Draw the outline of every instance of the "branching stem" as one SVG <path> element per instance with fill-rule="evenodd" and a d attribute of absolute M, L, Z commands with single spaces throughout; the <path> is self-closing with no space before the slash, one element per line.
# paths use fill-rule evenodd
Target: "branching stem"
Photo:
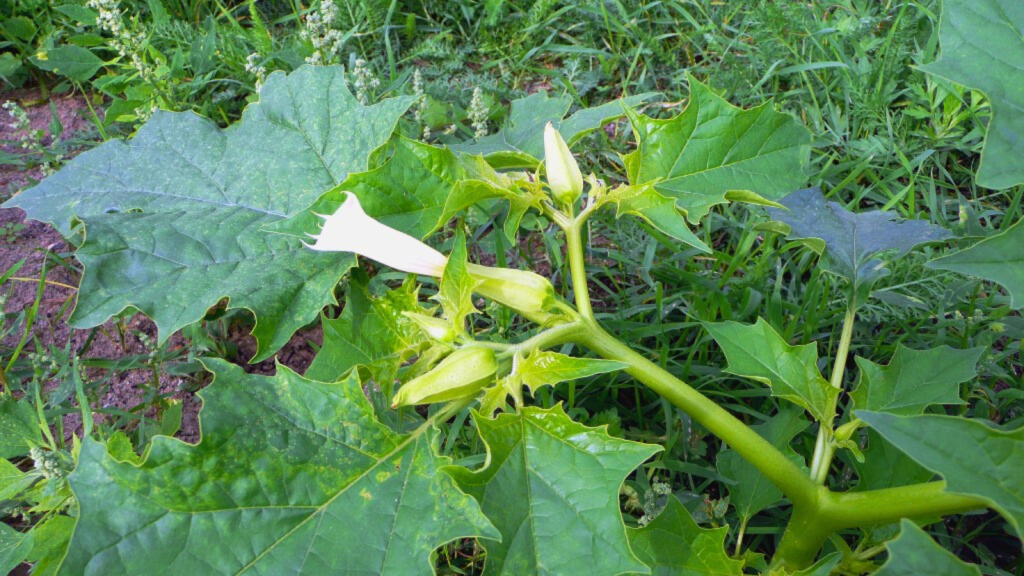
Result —
<path fill-rule="evenodd" d="M 753 465 L 795 503 L 802 502 L 810 505 L 817 497 L 817 488 L 803 472 L 777 448 L 723 408 L 684 382 L 619 341 L 595 323 L 581 335 L 580 343 L 607 359 L 617 360 L 629 364 L 626 372 L 684 411 L 695 421 L 725 442 Z"/>
<path fill-rule="evenodd" d="M 577 341 L 586 328 L 586 324 L 580 321 L 555 326 L 543 331 L 524 341 L 507 347 L 501 353 L 501 357 L 510 357 L 516 354 L 527 354 L 535 350 L 549 348 L 569 342 Z"/>
<path fill-rule="evenodd" d="M 836 493 L 821 485 L 829 469 L 834 450 L 832 422 L 822 423 L 827 436 L 819 439 L 823 447 L 820 453 L 816 448 L 812 469 L 818 471 L 809 477 L 777 448 L 715 402 L 606 332 L 593 317 L 586 280 L 579 226 L 575 224 L 566 227 L 569 261 L 580 318 L 575 322 L 545 331 L 523 343 L 575 342 L 592 350 L 604 358 L 621 361 L 629 365 L 626 372 L 688 414 L 691 418 L 727 444 L 751 464 L 793 503 L 793 514 L 772 561 L 773 567 L 784 567 L 790 570 L 801 569 L 811 565 L 828 536 L 840 530 L 895 522 L 903 518 L 925 518 L 960 513 L 987 507 L 986 502 L 978 497 L 947 493 L 944 482 L 932 482 L 895 488 L 851 493 Z M 847 313 L 831 379 L 832 386 L 841 387 L 844 369 L 850 346 L 855 316 L 855 306 L 851 306 Z"/>

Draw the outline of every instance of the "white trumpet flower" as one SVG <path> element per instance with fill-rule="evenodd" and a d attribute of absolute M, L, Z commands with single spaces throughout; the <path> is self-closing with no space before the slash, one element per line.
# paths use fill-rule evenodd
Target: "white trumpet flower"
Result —
<path fill-rule="evenodd" d="M 316 243 L 303 243 L 309 248 L 320 251 L 351 252 L 397 270 L 440 278 L 447 263 L 447 257 L 414 237 L 384 225 L 364 212 L 356 196 L 350 193 L 337 211 L 330 215 L 317 215 L 325 221 L 319 235 L 308 234 Z M 546 322 L 550 316 L 544 312 L 554 301 L 554 289 L 546 278 L 530 271 L 487 267 L 470 263 L 467 267 L 470 275 L 478 281 L 476 293 L 500 303 L 540 323 Z"/>
<path fill-rule="evenodd" d="M 317 215 L 325 221 L 319 235 L 308 234 L 316 242 L 305 246 L 320 251 L 337 251 L 354 253 L 400 271 L 437 277 L 441 277 L 447 260 L 444 255 L 414 237 L 387 226 L 367 215 L 355 195 L 349 193 L 340 208 L 332 215 Z"/>
<path fill-rule="evenodd" d="M 574 202 L 581 196 L 583 188 L 583 178 L 579 167 L 577 163 L 559 132 L 549 123 L 545 126 L 544 137 L 546 178 L 554 198 L 559 204 L 570 204 Z"/>

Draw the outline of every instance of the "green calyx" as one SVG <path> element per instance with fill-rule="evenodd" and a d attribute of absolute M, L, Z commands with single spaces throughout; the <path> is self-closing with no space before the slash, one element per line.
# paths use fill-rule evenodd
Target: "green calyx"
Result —
<path fill-rule="evenodd" d="M 468 263 L 467 268 L 472 277 L 479 282 L 474 291 L 484 297 L 499 303 L 535 321 L 551 318 L 546 312 L 553 304 L 555 297 L 554 289 L 549 280 L 533 272 L 513 269 L 488 267 Z"/>
<path fill-rule="evenodd" d="M 391 402 L 394 409 L 399 407 L 448 401 L 467 397 L 482 389 L 490 382 L 498 367 L 497 359 L 493 350 L 481 347 L 471 347 L 457 350 L 442 361 L 433 369 L 425 374 L 414 379 L 402 386 Z"/>

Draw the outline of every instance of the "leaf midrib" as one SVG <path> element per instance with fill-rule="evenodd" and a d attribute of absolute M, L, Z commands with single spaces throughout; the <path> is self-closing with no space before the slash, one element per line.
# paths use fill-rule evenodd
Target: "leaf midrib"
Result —
<path fill-rule="evenodd" d="M 264 557 L 308 522 L 312 518 L 324 512 L 327 508 L 350 488 L 365 478 L 374 470 L 410 445 L 419 440 L 420 436 L 434 424 L 429 421 L 412 433 L 392 450 L 384 455 L 330 498 L 321 506 L 316 507 L 317 512 L 312 513 L 275 541 L 240 570 L 236 572 L 234 576 L 239 576 L 254 566 Z M 407 480 L 412 470 L 408 468 L 405 471 Z M 315 540 L 317 532 L 311 537 Z"/>

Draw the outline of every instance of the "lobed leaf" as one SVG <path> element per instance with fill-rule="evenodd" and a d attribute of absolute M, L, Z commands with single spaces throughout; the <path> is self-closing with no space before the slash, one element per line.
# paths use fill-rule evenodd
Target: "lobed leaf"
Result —
<path fill-rule="evenodd" d="M 484 512 L 501 534 L 500 543 L 492 536 L 482 542 L 488 553 L 483 574 L 511 574 L 612 576 L 629 572 L 646 574 L 650 571 L 636 557 L 630 549 L 619 509 L 618 491 L 626 475 L 662 448 L 613 438 L 600 428 L 588 428 L 571 420 L 558 405 L 548 410 L 532 407 L 522 408 L 518 414 L 503 414 L 492 420 L 475 413 L 474 420 L 488 449 L 487 464 L 476 472 L 460 467 L 447 468 L 465 491 L 476 497 Z"/>
<path fill-rule="evenodd" d="M 599 203 L 615 203 L 617 208 L 616 219 L 626 214 L 641 218 L 663 233 L 668 235 L 707 254 L 711 254 L 711 249 L 688 228 L 674 198 L 665 196 L 657 192 L 653 184 L 649 183 L 637 186 L 622 185 L 609 192 L 598 200 Z"/>
<path fill-rule="evenodd" d="M 504 406 L 509 396 L 514 398 L 517 406 L 523 406 L 522 386 L 527 386 L 532 394 L 536 394 L 537 389 L 543 386 L 553 386 L 559 383 L 616 371 L 629 367 L 625 363 L 609 360 L 572 357 L 558 353 L 537 349 L 524 358 L 516 358 L 513 372 L 485 390 L 479 409 L 480 413 L 489 418 L 500 408 Z"/>
<path fill-rule="evenodd" d="M 168 437 L 155 437 L 145 461 L 138 465 L 113 459 L 101 444 L 88 439 L 82 449 L 79 464 L 69 479 L 82 511 L 60 574 L 184 574 L 433 574 L 431 554 L 435 548 L 454 539 L 478 536 L 500 537 L 471 498 L 460 491 L 450 477 L 439 469 L 449 461 L 435 453 L 436 434 L 428 423 L 404 438 L 377 421 L 356 376 L 339 383 L 327 384 L 304 379 L 280 364 L 274 377 L 247 375 L 241 368 L 220 360 L 207 360 L 206 365 L 215 375 L 215 382 L 203 391 L 202 442 L 194 447 Z"/>
<path fill-rule="evenodd" d="M 81 328 L 96 326 L 127 308 L 135 308 L 155 320 L 161 342 L 173 332 L 202 318 L 208 308 L 227 296 L 230 308 L 249 308 L 256 316 L 257 361 L 269 357 L 300 327 L 311 322 L 325 305 L 334 303 L 333 290 L 340 276 L 355 263 L 352 255 L 313 252 L 296 239 L 264 232 L 263 227 L 301 211 L 352 173 L 366 170 L 372 153 L 386 143 L 412 98 L 394 98 L 373 106 L 362 106 L 348 90 L 342 68 L 304 67 L 288 75 L 272 73 L 261 91 L 260 102 L 247 108 L 241 121 L 223 132 L 213 122 L 189 113 L 158 112 L 130 142 L 110 141 L 73 159 L 64 169 L 4 204 L 24 209 L 31 218 L 51 223 L 68 236 L 77 217 L 85 223 L 86 238 L 77 255 L 86 269 L 70 324 Z"/>
<path fill-rule="evenodd" d="M 403 312 L 420 312 L 417 289 L 412 283 L 390 291 L 375 299 L 368 293 L 365 274 L 353 274 L 345 299 L 345 308 L 337 319 L 321 318 L 323 329 L 323 345 L 306 372 L 306 378 L 333 383 L 355 366 L 366 366 L 378 381 L 387 380 L 407 357 L 421 348 L 426 342 L 425 336 L 412 320 L 404 316 Z"/>
<path fill-rule="evenodd" d="M 953 235 L 947 230 L 923 221 L 898 219 L 896 213 L 884 211 L 851 212 L 838 203 L 827 201 L 819 187 L 795 191 L 780 201 L 785 209 L 767 209 L 771 217 L 791 227 L 790 238 L 823 240 L 824 247 L 823 267 L 828 271 L 846 279 L 858 294 L 889 273 L 883 261 L 877 257 L 884 253 L 891 258 L 903 257 L 918 245 L 948 239 Z"/>
<path fill-rule="evenodd" d="M 965 403 L 960 399 L 959 384 L 977 376 L 976 366 L 985 348 L 959 350 L 944 346 L 918 352 L 899 344 L 888 366 L 881 366 L 861 357 L 855 358 L 859 371 L 859 383 L 851 395 L 855 408 L 902 415 L 922 414 L 928 406 L 936 404 L 956 405 Z"/>
<path fill-rule="evenodd" d="M 497 173 L 479 158 L 456 154 L 449 150 L 398 136 L 394 140 L 394 153 L 384 164 L 371 170 L 352 174 L 337 186 L 326 192 L 292 217 L 266 225 L 267 231 L 308 239 L 308 235 L 319 233 L 324 222 L 316 214 L 334 214 L 343 203 L 348 192 L 354 194 L 366 212 L 383 223 L 417 238 L 425 238 L 444 224 L 456 213 L 467 206 L 483 199 L 502 196 L 511 183 L 507 176 Z"/>
<path fill-rule="evenodd" d="M 517 364 L 516 371 L 522 382 L 533 393 L 542 386 L 552 386 L 559 383 L 616 371 L 628 368 L 628 364 L 619 361 L 588 358 L 571 357 L 563 354 L 540 350 L 536 350 Z"/>
<path fill-rule="evenodd" d="M 705 327 L 722 349 L 728 361 L 727 372 L 758 381 L 770 386 L 773 395 L 790 401 L 806 409 L 820 422 L 831 422 L 839 391 L 822 377 L 817 367 L 817 351 L 814 343 L 798 346 L 790 346 L 764 319 L 760 318 L 752 325 L 744 325 L 736 322 L 704 323 Z"/>
<path fill-rule="evenodd" d="M 921 465 L 945 478 L 947 492 L 973 495 L 983 498 L 1007 520 L 1019 538 L 1024 538 L 1021 527 L 1024 522 L 1024 476 L 1020 472 L 1024 467 L 1024 428 L 1011 431 L 1003 431 L 976 420 L 940 415 L 901 416 L 879 412 L 859 411 L 855 414 L 889 441 Z"/>
<path fill-rule="evenodd" d="M 698 223 L 713 206 L 733 199 L 770 205 L 805 183 L 805 167 L 809 159 L 811 135 L 809 131 L 793 117 L 773 110 L 770 103 L 748 110 L 735 107 L 712 92 L 709 87 L 688 76 L 691 93 L 688 105 L 680 115 L 668 120 L 658 120 L 629 111 L 628 115 L 638 142 L 638 149 L 624 158 L 630 183 L 635 186 L 652 182 L 659 193 L 673 198 L 692 224 Z"/>
<path fill-rule="evenodd" d="M 452 150 L 474 155 L 481 155 L 496 168 L 536 168 L 544 156 L 543 132 L 547 123 L 552 123 L 566 141 L 567 145 L 571 146 L 589 133 L 624 115 L 626 107 L 636 106 L 655 97 L 657 93 L 648 93 L 624 98 L 595 107 L 583 109 L 566 118 L 573 99 L 569 94 L 551 97 L 545 92 L 540 91 L 512 102 L 505 126 L 497 133 L 451 146 Z"/>
<path fill-rule="evenodd" d="M 992 107 L 992 117 L 987 127 L 980 168 L 977 175 L 978 184 L 988 188 L 1001 189 L 1024 183 L 1024 167 L 1019 160 L 1024 154 L 1024 113 L 1024 48 L 1024 5 L 1018 0 L 943 0 L 939 25 L 939 41 L 942 51 L 937 61 L 920 67 L 923 71 L 984 92 Z"/>
<path fill-rule="evenodd" d="M 698 526 L 678 498 L 670 495 L 667 505 L 655 519 L 642 528 L 628 529 L 630 545 L 639 558 L 649 567 L 653 576 L 741 576 L 743 572 L 743 561 L 731 559 L 724 549 L 728 528 L 704 529 Z"/>
<path fill-rule="evenodd" d="M 981 278 L 997 283 L 1005 287 L 1010 294 L 1011 308 L 1018 309 L 1024 308 L 1024 247 L 1024 220 L 1021 220 L 1002 233 L 982 241 L 968 248 L 928 262 L 927 267 L 935 269 L 948 270 Z"/>

